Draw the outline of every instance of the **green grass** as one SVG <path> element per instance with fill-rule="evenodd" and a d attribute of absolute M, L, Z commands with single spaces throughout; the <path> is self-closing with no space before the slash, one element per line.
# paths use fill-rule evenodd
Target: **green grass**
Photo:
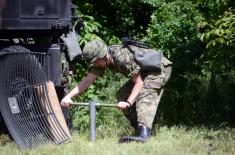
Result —
<path fill-rule="evenodd" d="M 73 155 L 128 155 L 142 155 L 146 154 L 151 155 L 173 155 L 183 155 L 196 154 L 205 155 L 209 154 L 214 155 L 225 155 L 223 154 L 234 155 L 235 153 L 235 129 L 227 128 L 216 130 L 208 129 L 203 127 L 199 128 L 195 128 L 187 129 L 184 127 L 159 127 L 156 132 L 148 142 L 143 144 L 141 143 L 119 144 L 117 143 L 118 137 L 116 133 L 118 131 L 114 131 L 114 134 L 106 133 L 107 132 L 102 133 L 101 130 L 97 130 L 97 137 L 95 143 L 90 143 L 89 140 L 88 133 L 74 133 L 71 140 L 63 144 L 56 146 L 51 144 L 47 145 L 41 146 L 33 150 L 21 150 L 17 147 L 15 143 L 11 141 L 4 134 L 0 138 L 0 154 L 3 155 L 46 155 L 56 155 L 60 154 Z"/>

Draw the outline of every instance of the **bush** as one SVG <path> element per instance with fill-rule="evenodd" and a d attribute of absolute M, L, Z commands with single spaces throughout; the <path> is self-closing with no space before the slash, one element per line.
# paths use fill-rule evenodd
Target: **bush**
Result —
<path fill-rule="evenodd" d="M 156 2 L 151 4 L 158 7 L 151 16 L 151 21 L 147 30 L 148 35 L 143 39 L 151 43 L 154 48 L 160 48 L 166 50 L 167 56 L 174 59 L 183 55 L 185 53 L 179 53 L 185 51 L 191 44 L 198 40 L 198 35 L 197 26 L 198 22 L 202 20 L 202 17 L 195 7 L 191 2 L 187 1 L 181 1 L 177 0 L 172 2 L 166 3 L 158 3 L 158 1 L 153 1 Z"/>
<path fill-rule="evenodd" d="M 233 0 L 219 0 L 215 1 L 211 0 L 140 0 L 136 1 L 130 0 L 126 1 L 120 0 L 96 1 L 80 0 L 75 3 L 80 4 L 78 9 L 82 12 L 86 27 L 81 32 L 81 38 L 80 42 L 82 46 L 88 41 L 96 37 L 101 38 L 108 44 L 113 44 L 120 43 L 119 37 L 128 35 L 134 38 L 142 38 L 142 41 L 147 42 L 154 48 L 159 48 L 163 49 L 165 55 L 173 61 L 173 72 L 170 80 L 167 85 L 160 104 L 156 120 L 162 124 L 167 124 L 169 125 L 181 123 L 192 125 L 199 124 L 207 124 L 220 123 L 225 121 L 232 123 L 235 117 L 232 113 L 234 96 L 234 46 L 234 19 Z M 104 103 L 115 103 L 115 92 L 126 79 L 118 74 L 107 71 L 103 77 L 99 79 L 89 88 L 87 92 L 77 98 L 76 101 L 89 101 L 91 100 Z M 103 108 L 97 108 L 97 128 L 101 130 L 109 127 L 122 128 L 127 126 L 128 122 L 122 123 L 124 119 L 123 115 L 115 109 Z M 71 114 L 74 126 L 83 130 L 88 129 L 88 109 L 83 107 L 71 109 Z M 74 77 L 74 84 L 80 81 L 86 73 L 88 67 L 83 62 L 77 65 L 77 72 Z M 224 16 L 220 16 L 225 12 Z"/>

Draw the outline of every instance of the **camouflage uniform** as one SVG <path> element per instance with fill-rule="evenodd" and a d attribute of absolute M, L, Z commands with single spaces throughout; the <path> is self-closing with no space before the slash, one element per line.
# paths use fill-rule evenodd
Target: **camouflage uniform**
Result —
<path fill-rule="evenodd" d="M 125 75 L 126 77 L 131 78 L 136 74 L 140 72 L 140 74 L 144 81 L 144 85 L 139 94 L 136 100 L 136 102 L 131 110 L 124 110 L 125 115 L 130 121 L 132 126 L 136 128 L 139 122 L 140 123 L 150 128 L 151 128 L 157 109 L 160 99 L 159 95 L 164 79 L 164 74 L 161 74 L 161 71 L 149 71 L 147 72 L 141 71 L 140 66 L 135 63 L 134 59 L 134 55 L 126 48 L 119 45 L 116 45 L 109 47 L 109 52 L 113 58 L 113 62 L 112 69 Z M 118 101 L 126 101 L 130 94 L 134 85 L 134 81 L 133 83 L 131 79 L 120 88 L 117 94 Z M 91 68 L 91 72 L 97 75 L 101 75 L 104 71 L 104 69 L 96 68 Z M 136 50 L 148 50 L 136 47 L 130 47 L 133 48 L 139 48 Z"/>

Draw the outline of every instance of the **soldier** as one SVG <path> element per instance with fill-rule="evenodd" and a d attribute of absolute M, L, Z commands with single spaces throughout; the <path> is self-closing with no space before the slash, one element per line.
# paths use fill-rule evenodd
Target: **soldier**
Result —
<path fill-rule="evenodd" d="M 109 67 L 114 70 L 123 74 L 131 79 L 121 87 L 117 94 L 118 104 L 117 103 L 119 109 L 123 110 L 124 114 L 130 121 L 132 127 L 134 127 L 136 134 L 135 136 L 126 136 L 119 139 L 119 143 L 135 141 L 140 142 L 144 142 L 150 138 L 150 131 L 157 109 L 160 100 L 161 94 L 161 89 L 164 83 L 164 75 L 161 70 L 147 71 L 142 70 L 135 60 L 134 55 L 129 49 L 129 46 L 135 50 L 151 50 L 137 47 L 132 45 L 122 46 L 124 45 L 114 45 L 109 47 L 102 41 L 95 40 L 90 42 L 89 42 L 84 46 L 83 53 L 83 57 L 88 63 L 92 64 L 92 68 L 85 78 L 62 99 L 61 104 L 63 106 L 68 107 L 70 103 L 73 103 L 72 98 L 77 95 L 85 91 L 93 81 L 95 81 L 99 76 L 103 74 L 105 69 Z M 170 66 L 171 62 L 164 58 L 165 66 Z M 171 73 L 171 66 L 169 71 Z"/>

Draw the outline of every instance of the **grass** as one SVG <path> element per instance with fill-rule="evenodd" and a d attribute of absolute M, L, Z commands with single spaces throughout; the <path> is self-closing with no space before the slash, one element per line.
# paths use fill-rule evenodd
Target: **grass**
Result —
<path fill-rule="evenodd" d="M 117 144 L 118 137 L 116 133 L 117 131 L 113 134 L 102 132 L 102 130 L 97 130 L 97 137 L 95 143 L 89 143 L 88 133 L 74 133 L 71 140 L 63 144 L 56 146 L 51 144 L 42 146 L 32 150 L 21 150 L 17 147 L 15 143 L 10 140 L 5 134 L 0 137 L 0 155 L 10 155 L 8 154 L 16 155 L 58 155 L 62 154 L 71 155 L 142 155 L 146 154 L 151 155 L 173 155 L 188 155 L 192 154 L 209 155 L 235 155 L 235 129 L 230 128 L 226 128 L 217 130 L 208 129 L 203 127 L 187 129 L 188 128 L 175 126 L 173 127 L 159 127 L 156 131 L 152 137 L 148 142 L 143 144 L 139 143 L 121 144 Z"/>

